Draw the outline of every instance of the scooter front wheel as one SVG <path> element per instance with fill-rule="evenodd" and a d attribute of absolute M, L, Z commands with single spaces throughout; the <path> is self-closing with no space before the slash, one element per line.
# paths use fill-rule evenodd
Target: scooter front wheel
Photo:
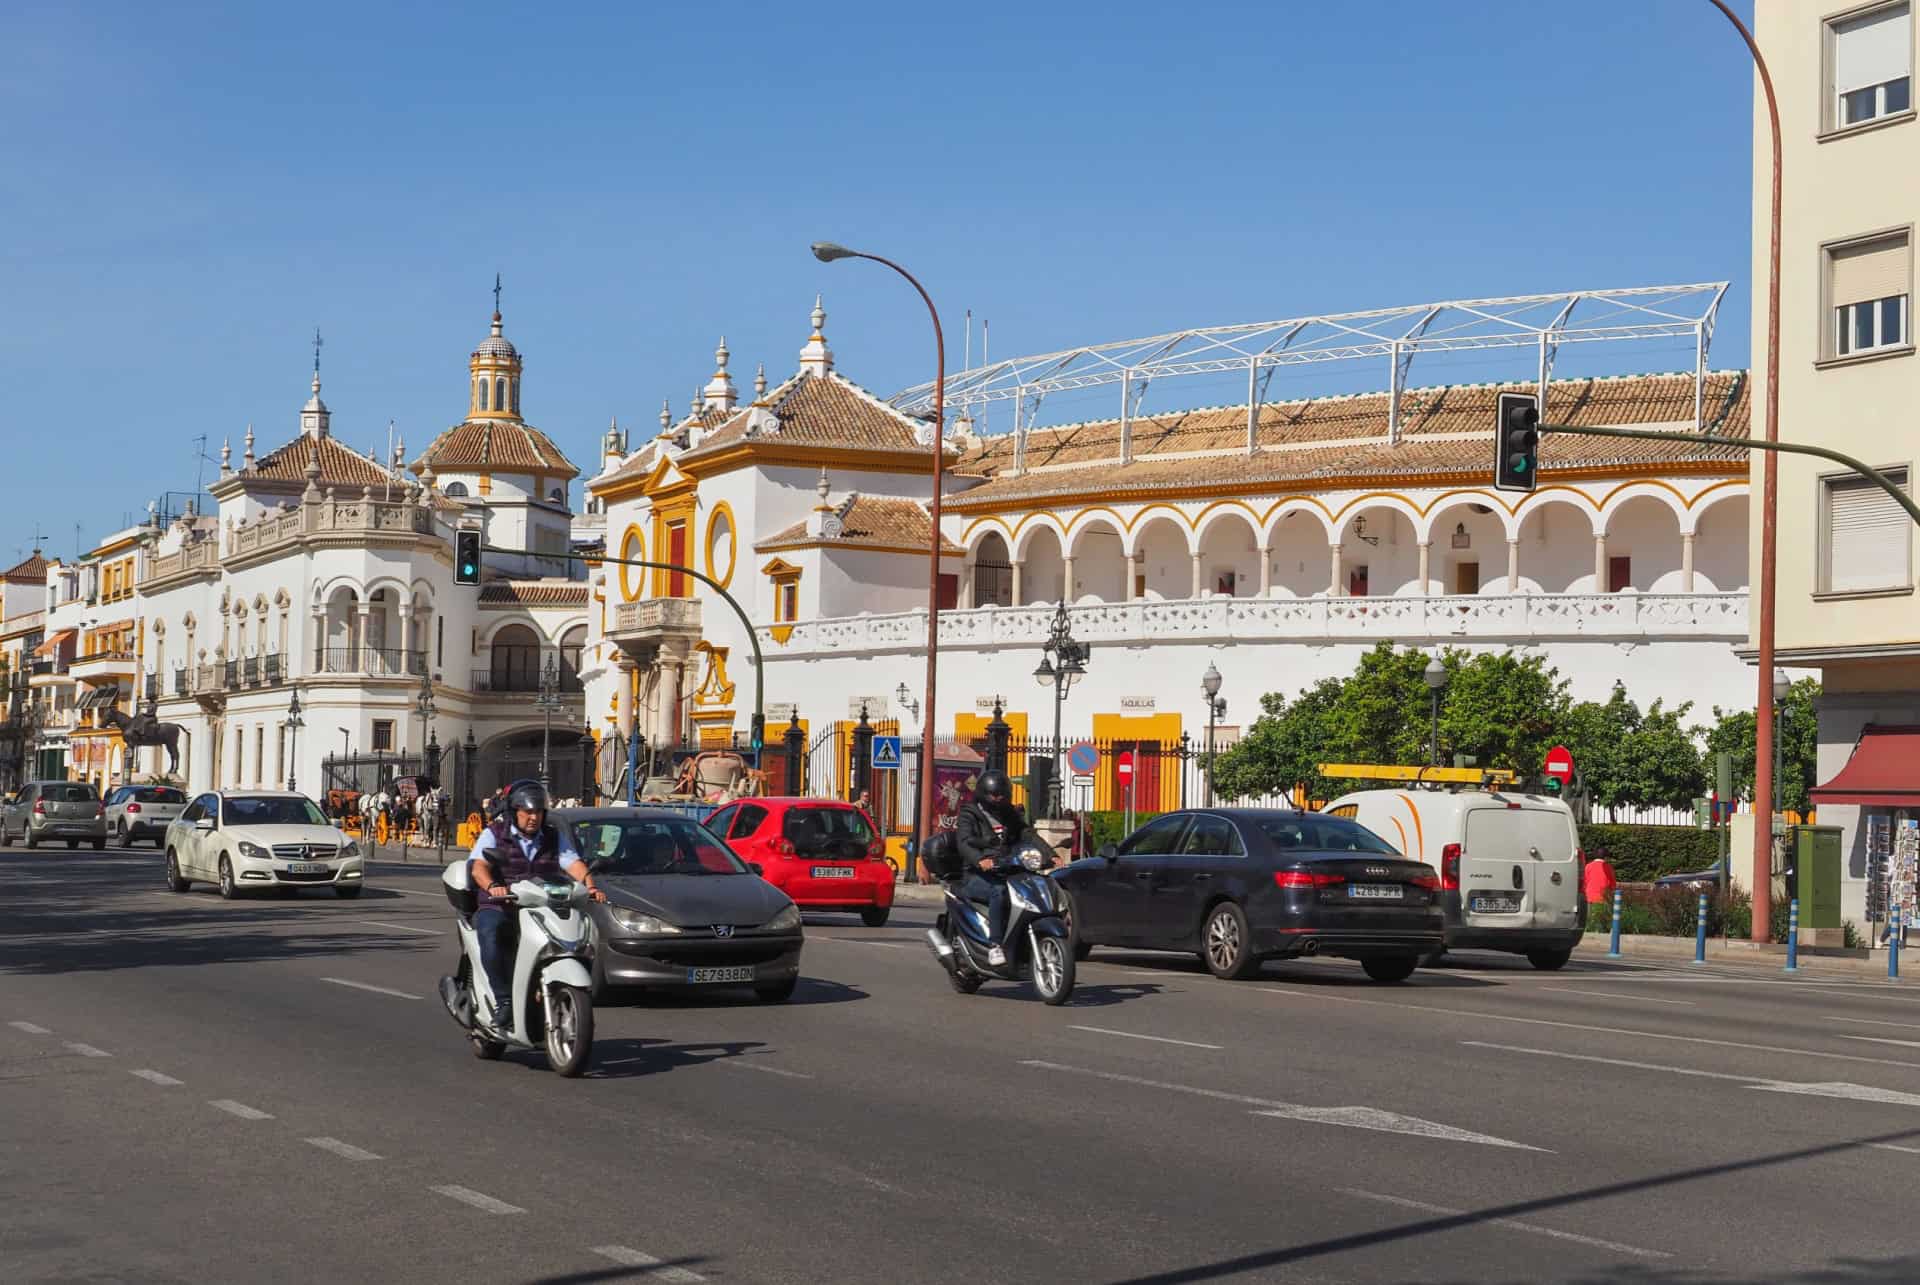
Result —
<path fill-rule="evenodd" d="M 1033 939 L 1033 978 L 1036 990 L 1045 1004 L 1055 1006 L 1063 1004 L 1070 998 L 1076 983 L 1076 960 L 1072 948 L 1064 937 L 1035 933 Z"/>
<path fill-rule="evenodd" d="M 555 985 L 548 991 L 546 1019 L 546 1052 L 552 1069 L 564 1077 L 577 1077 L 585 1071 L 591 1058 L 594 1030 L 591 998 L 586 988 L 567 985 Z"/>

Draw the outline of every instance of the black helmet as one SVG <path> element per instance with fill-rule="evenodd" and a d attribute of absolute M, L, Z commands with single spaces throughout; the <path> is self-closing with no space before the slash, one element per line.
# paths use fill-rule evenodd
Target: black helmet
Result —
<path fill-rule="evenodd" d="M 1008 800 L 1011 788 L 1009 779 L 1005 772 L 995 769 L 984 772 L 977 778 L 975 792 L 975 802 L 1001 804 Z"/>
<path fill-rule="evenodd" d="M 547 789 L 536 780 L 524 779 L 513 783 L 509 788 L 507 806 L 510 811 L 530 810 L 544 814 L 549 810 L 550 802 Z"/>

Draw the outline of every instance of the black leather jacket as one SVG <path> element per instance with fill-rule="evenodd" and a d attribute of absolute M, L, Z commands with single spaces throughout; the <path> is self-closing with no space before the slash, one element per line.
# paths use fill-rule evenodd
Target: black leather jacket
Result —
<path fill-rule="evenodd" d="M 976 800 L 966 804 L 956 816 L 955 841 L 966 868 L 976 867 L 982 859 L 990 857 L 999 861 L 1008 846 L 1016 842 L 1025 833 L 1026 821 L 1020 809 L 1010 804 L 992 808 Z"/>

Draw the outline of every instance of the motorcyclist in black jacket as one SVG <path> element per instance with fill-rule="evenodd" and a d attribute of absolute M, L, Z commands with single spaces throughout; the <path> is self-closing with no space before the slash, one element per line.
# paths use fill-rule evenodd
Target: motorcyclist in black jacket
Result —
<path fill-rule="evenodd" d="M 1009 851 L 1023 835 L 1027 825 L 1022 811 L 1010 801 L 1010 781 L 1005 773 L 993 768 L 978 776 L 973 799 L 960 810 L 955 819 L 955 844 L 967 871 L 961 892 L 968 900 L 987 903 L 991 943 L 987 963 L 994 967 L 1003 967 L 1007 959 L 1003 944 L 1008 916 L 1007 890 L 1004 880 L 989 879 L 981 873 L 1009 859 Z"/>

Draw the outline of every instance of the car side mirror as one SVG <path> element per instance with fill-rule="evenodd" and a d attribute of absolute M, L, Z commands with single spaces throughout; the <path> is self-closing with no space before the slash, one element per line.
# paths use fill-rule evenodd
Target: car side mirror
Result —
<path fill-rule="evenodd" d="M 1119 853 L 1118 846 L 1110 842 L 1101 845 L 1096 852 L 1096 856 L 1110 862 L 1118 859 Z"/>
<path fill-rule="evenodd" d="M 215 820 L 211 817 L 201 817 L 195 821 L 194 825 L 196 830 L 206 832 L 212 832 L 216 827 Z"/>

